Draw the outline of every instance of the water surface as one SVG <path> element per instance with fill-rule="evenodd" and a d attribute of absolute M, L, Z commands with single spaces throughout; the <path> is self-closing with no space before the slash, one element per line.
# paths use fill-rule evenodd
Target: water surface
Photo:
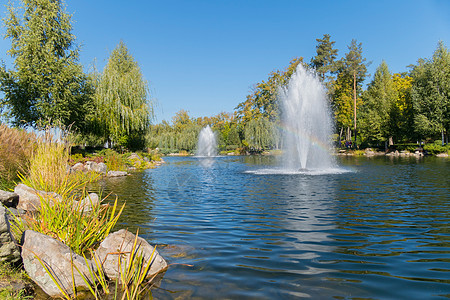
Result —
<path fill-rule="evenodd" d="M 421 158 L 344 158 L 339 161 L 342 172 L 334 174 L 272 174 L 257 171 L 272 168 L 276 163 L 274 157 L 221 157 L 210 159 L 166 157 L 167 165 L 123 178 L 114 178 L 100 183 L 106 192 L 111 191 L 119 196 L 120 201 L 126 201 L 126 207 L 119 227 L 135 231 L 139 228 L 140 235 L 158 246 L 160 253 L 172 264 L 153 295 L 157 299 L 286 299 L 295 298 L 330 299 L 437 299 L 450 297 L 450 171 L 450 160 L 431 157 Z"/>

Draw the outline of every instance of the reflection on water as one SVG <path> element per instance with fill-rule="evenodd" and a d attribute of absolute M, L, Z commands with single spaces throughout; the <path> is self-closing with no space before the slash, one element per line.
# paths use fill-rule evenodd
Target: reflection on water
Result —
<path fill-rule="evenodd" d="M 345 158 L 340 161 L 342 167 L 354 171 L 341 174 L 318 175 L 296 174 L 255 174 L 255 169 L 272 168 L 277 164 L 275 157 L 217 157 L 205 163 L 197 158 L 168 158 L 165 166 L 123 178 L 111 179 L 100 184 L 106 192 L 111 191 L 119 196 L 120 201 L 126 201 L 126 209 L 118 227 L 135 230 L 139 227 L 140 233 L 150 242 L 159 245 L 160 253 L 173 263 L 165 275 L 160 287 L 152 293 L 158 299 L 192 298 L 197 299 L 225 298 L 252 299 L 272 299 L 309 297 L 315 299 L 343 298 L 406 299 L 426 299 L 450 296 L 450 233 L 449 225 L 450 160 L 427 158 L 419 160 L 380 158 Z"/>

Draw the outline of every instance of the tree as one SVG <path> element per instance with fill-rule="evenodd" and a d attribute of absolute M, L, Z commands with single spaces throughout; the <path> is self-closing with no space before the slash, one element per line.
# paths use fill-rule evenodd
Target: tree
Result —
<path fill-rule="evenodd" d="M 364 124 L 360 126 L 361 134 L 366 139 L 372 142 L 376 142 L 389 139 L 389 143 L 391 146 L 393 133 L 392 126 L 393 121 L 391 118 L 393 115 L 396 101 L 398 97 L 395 85 L 386 62 L 382 60 L 382 62 L 375 72 L 374 78 L 369 85 L 367 90 L 364 94 L 364 103 L 362 109 L 362 114 L 361 118 Z"/>
<path fill-rule="evenodd" d="M 417 134 L 422 137 L 433 137 L 441 132 L 442 144 L 444 144 L 445 136 L 448 132 L 450 128 L 450 53 L 441 40 L 431 59 L 429 60 L 420 59 L 417 66 L 416 65 L 412 71 L 413 82 L 412 87 L 412 96 L 414 112 L 414 123 Z"/>
<path fill-rule="evenodd" d="M 413 104 L 412 106 L 411 90 L 413 78 L 405 73 L 399 74 L 394 74 L 392 79 L 397 93 L 397 98 L 394 105 L 390 118 L 391 122 L 391 131 L 400 139 L 411 139 L 414 137 Z"/>
<path fill-rule="evenodd" d="M 238 118 L 245 123 L 255 118 L 263 116 L 271 121 L 279 120 L 280 113 L 277 99 L 278 89 L 282 86 L 288 83 L 289 79 L 295 71 L 299 63 L 303 63 L 303 59 L 301 56 L 300 58 L 296 58 L 290 61 L 288 68 L 283 71 L 277 70 L 270 73 L 267 80 L 257 84 L 254 88 L 252 94 L 248 95 L 246 101 L 239 104 L 236 108 Z"/>
<path fill-rule="evenodd" d="M 148 83 L 144 78 L 138 65 L 122 40 L 112 52 L 102 74 L 97 77 L 97 83 L 95 97 L 95 104 L 96 110 L 95 117 L 102 128 L 103 135 L 109 140 L 119 145 L 131 148 L 143 145 L 143 138 L 153 116 L 153 107 L 149 97 Z"/>
<path fill-rule="evenodd" d="M 353 123 L 353 88 L 351 76 L 343 72 L 338 74 L 336 81 L 335 80 L 333 84 L 332 107 L 334 114 L 337 129 L 340 129 L 339 142 L 341 142 L 344 129 L 346 128 L 346 135 L 345 140 L 350 142 L 351 138 L 351 133 L 350 129 Z M 361 105 L 361 99 L 358 99 L 358 106 Z"/>
<path fill-rule="evenodd" d="M 246 101 L 239 104 L 236 108 L 236 113 L 238 122 L 245 137 L 245 143 L 251 147 L 260 150 L 273 147 L 279 145 L 277 133 L 274 129 L 280 121 L 280 110 L 277 99 L 279 88 L 286 85 L 299 64 L 303 62 L 303 58 L 299 57 L 291 60 L 289 66 L 283 71 L 278 70 L 270 73 L 267 80 L 257 84 L 250 95 L 248 95 Z"/>
<path fill-rule="evenodd" d="M 23 9 L 15 8 L 12 3 L 8 7 L 8 15 L 4 22 L 6 29 L 5 37 L 11 39 L 11 49 L 7 52 L 14 60 L 14 70 L 7 70 L 5 65 L 0 68 L 1 89 L 5 94 L 3 101 L 7 106 L 15 125 L 22 126 L 30 125 L 35 127 L 39 123 L 56 123 L 66 125 L 72 124 L 72 129 L 82 129 L 85 125 L 85 116 L 91 104 L 92 87 L 78 62 L 78 48 L 74 43 L 75 37 L 72 33 L 71 16 L 65 12 L 63 0 L 22 0 Z"/>
<path fill-rule="evenodd" d="M 322 39 L 316 39 L 317 43 L 316 50 L 316 56 L 311 59 L 310 65 L 318 74 L 321 79 L 325 82 L 329 82 L 332 77 L 327 74 L 334 72 L 336 67 L 335 60 L 337 56 L 338 50 L 332 48 L 336 41 L 330 41 L 331 36 L 328 34 L 324 34 Z"/>
<path fill-rule="evenodd" d="M 358 96 L 361 92 L 362 84 L 366 76 L 367 70 L 367 64 L 365 63 L 366 59 L 362 57 L 362 43 L 357 44 L 357 40 L 353 39 L 348 47 L 349 52 L 345 54 L 345 57 L 341 60 L 340 65 L 340 72 L 343 72 L 351 76 L 353 85 L 353 116 L 354 134 L 355 144 L 356 146 L 357 132 L 357 101 Z"/>

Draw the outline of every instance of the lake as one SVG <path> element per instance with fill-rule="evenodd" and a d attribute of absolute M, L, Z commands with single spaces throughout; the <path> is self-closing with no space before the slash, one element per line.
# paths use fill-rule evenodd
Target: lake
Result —
<path fill-rule="evenodd" d="M 219 157 L 209 160 L 192 157 L 168 157 L 164 166 L 122 178 L 115 178 L 98 182 L 104 193 L 111 192 L 119 197 L 120 202 L 127 202 L 119 226 L 137 232 L 152 244 L 158 245 L 158 250 L 171 265 L 153 294 L 156 299 L 291 299 L 297 298 L 326 299 L 437 299 L 450 298 L 450 159 L 431 157 L 417 158 L 361 157 L 346 157 L 338 158 L 340 172 L 329 174 L 273 174 L 258 170 L 274 168 L 278 158 L 267 156 L 244 156 L 240 157 Z"/>

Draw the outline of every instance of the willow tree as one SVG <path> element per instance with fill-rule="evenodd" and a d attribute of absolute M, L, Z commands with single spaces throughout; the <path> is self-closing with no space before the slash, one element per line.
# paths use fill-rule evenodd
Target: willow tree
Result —
<path fill-rule="evenodd" d="M 91 86 L 78 61 L 78 49 L 75 43 L 75 37 L 72 33 L 71 16 L 65 12 L 64 2 L 60 0 L 22 0 L 22 7 L 16 7 L 10 2 L 4 23 L 6 30 L 5 37 L 11 40 L 11 49 L 7 52 L 14 60 L 14 68 L 8 71 L 4 65 L 0 69 L 1 89 L 5 95 L 1 102 L 6 105 L 13 118 L 15 124 L 21 126 L 34 126 L 41 122 L 55 122 L 67 125 L 71 124 L 74 129 L 83 127 L 86 113 L 91 102 Z"/>
<path fill-rule="evenodd" d="M 130 53 L 125 44 L 121 41 L 118 45 L 112 52 L 104 69 L 103 73 L 98 76 L 95 96 L 96 116 L 97 121 L 101 128 L 104 136 L 109 142 L 130 148 L 137 148 L 143 146 L 145 134 L 153 117 L 153 107 L 149 95 L 148 83 L 144 78 L 139 66 Z"/>

